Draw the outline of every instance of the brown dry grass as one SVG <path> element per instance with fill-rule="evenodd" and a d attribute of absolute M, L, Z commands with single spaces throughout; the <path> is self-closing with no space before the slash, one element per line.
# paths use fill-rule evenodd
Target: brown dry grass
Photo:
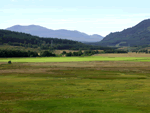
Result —
<path fill-rule="evenodd" d="M 55 69 L 55 71 L 60 70 L 70 70 L 78 69 L 76 70 L 80 69 L 89 70 L 87 69 L 102 70 L 111 71 L 130 72 L 128 71 L 135 73 L 133 72 L 145 73 L 149 73 L 150 75 L 150 62 L 141 62 L 117 61 L 92 61 L 90 62 L 66 62 L 48 63 L 25 63 L 21 64 L 14 63 L 14 65 L 18 66 L 18 64 L 20 68 L 14 69 L 1 69 L 0 72 L 1 74 L 5 74 L 9 73 L 13 74 L 17 73 L 22 74 L 27 74 L 31 73 L 32 74 L 36 73 L 47 74 L 53 74 Z M 27 68 L 21 68 L 25 66 Z"/>
<path fill-rule="evenodd" d="M 92 56 L 98 56 L 111 57 L 150 57 L 150 54 L 142 53 L 112 53 L 108 54 L 96 54 Z"/>
<path fill-rule="evenodd" d="M 150 62 L 137 62 L 121 61 L 93 61 L 89 62 L 56 62 L 40 63 L 25 63 L 24 65 L 36 66 L 45 67 L 50 67 L 54 66 L 59 67 L 150 67 Z"/>
<path fill-rule="evenodd" d="M 59 54 L 60 54 L 64 51 L 68 52 L 66 53 L 73 52 L 78 52 L 78 50 L 56 50 L 52 53 Z"/>
<path fill-rule="evenodd" d="M 2 64 L 8 64 L 5 62 L 0 62 L 0 66 Z"/>
<path fill-rule="evenodd" d="M 149 73 L 150 69 L 150 62 L 138 62 L 120 61 L 92 61 L 88 62 L 57 62 L 33 63 L 13 63 L 14 66 L 15 64 L 17 68 L 14 68 L 14 69 L 10 67 L 11 68 L 7 69 L 2 68 L 1 70 L 1 66 L 5 64 L 7 65 L 7 63 L 0 62 L 0 73 L 46 73 L 50 74 L 52 72 L 49 70 L 60 70 L 70 68 L 83 68 L 88 69 L 88 68 L 92 69 L 103 70 L 108 70 L 127 71 L 139 71 L 147 73 Z M 141 53 L 135 54 L 137 53 L 129 53 L 125 54 L 98 54 L 93 56 L 98 56 L 115 57 L 150 57 L 150 54 L 145 54 Z M 63 50 L 57 50 L 57 52 L 62 52 Z M 66 52 L 73 51 L 71 50 L 65 50 Z"/>
<path fill-rule="evenodd" d="M 3 73 L 13 73 L 11 74 L 16 73 L 21 73 L 25 74 L 32 73 L 44 73 L 50 69 L 44 68 L 46 69 L 42 68 L 35 69 L 31 69 L 27 68 L 29 69 L 10 69 L 0 70 L 1 75 Z M 50 74 L 50 72 L 47 73 Z"/>

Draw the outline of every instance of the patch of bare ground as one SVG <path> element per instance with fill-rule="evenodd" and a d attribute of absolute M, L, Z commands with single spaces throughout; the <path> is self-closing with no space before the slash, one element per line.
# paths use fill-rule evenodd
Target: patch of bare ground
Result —
<path fill-rule="evenodd" d="M 92 56 L 98 56 L 111 57 L 150 57 L 150 54 L 142 53 L 112 53 L 108 54 L 96 54 Z"/>

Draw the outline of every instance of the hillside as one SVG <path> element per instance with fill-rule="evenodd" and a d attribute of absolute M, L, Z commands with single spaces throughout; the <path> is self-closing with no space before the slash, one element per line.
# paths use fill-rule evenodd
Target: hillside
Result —
<path fill-rule="evenodd" d="M 99 46 L 93 46 L 84 44 L 80 42 L 64 39 L 52 38 L 41 38 L 37 36 L 33 36 L 29 34 L 16 32 L 7 30 L 0 30 L 0 45 L 8 44 L 14 46 L 22 46 L 28 48 L 26 47 L 34 48 L 38 48 L 42 50 L 46 50 L 49 49 L 49 50 L 53 49 L 61 50 L 65 49 L 76 50 L 82 49 L 85 50 L 89 49 L 93 50 L 97 49 L 102 50 L 106 49 L 110 49 L 112 48 L 108 48 Z"/>
<path fill-rule="evenodd" d="M 18 32 L 29 33 L 29 34 L 41 37 L 51 37 L 56 38 L 67 39 L 76 41 L 85 42 L 95 42 L 100 41 L 104 38 L 101 36 L 96 34 L 92 35 L 88 35 L 84 33 L 78 31 L 64 30 L 66 29 L 55 30 L 49 29 L 41 26 L 35 25 L 23 26 L 19 25 L 15 25 L 15 26 L 10 27 L 5 30 L 17 31 Z"/>
<path fill-rule="evenodd" d="M 129 46 L 127 45 L 133 46 L 137 46 L 146 45 L 150 44 L 150 19 L 146 19 L 148 20 L 143 20 L 143 21 L 136 25 L 131 28 L 126 29 L 120 32 L 117 32 L 111 33 L 105 37 L 104 37 L 102 41 L 92 44 L 94 45 L 109 46 Z"/>

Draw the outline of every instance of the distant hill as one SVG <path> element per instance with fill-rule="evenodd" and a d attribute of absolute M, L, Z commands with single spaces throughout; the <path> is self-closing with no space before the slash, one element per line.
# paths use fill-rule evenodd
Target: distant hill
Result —
<path fill-rule="evenodd" d="M 41 26 L 35 25 L 23 26 L 19 25 L 15 25 L 15 26 L 10 27 L 5 30 L 17 31 L 18 32 L 29 33 L 29 34 L 41 37 L 51 37 L 56 38 L 67 39 L 76 41 L 85 42 L 97 42 L 102 40 L 104 38 L 101 36 L 96 34 L 92 35 L 88 35 L 84 33 L 78 31 L 64 30 L 66 29 L 55 30 L 49 29 Z"/>
<path fill-rule="evenodd" d="M 150 43 L 150 19 L 148 19 L 141 21 L 141 22 L 134 26 L 130 28 L 124 30 L 120 32 L 117 32 L 111 33 L 105 37 L 99 42 L 92 44 L 94 45 L 109 46 L 129 46 L 127 45 L 134 46 L 145 45 L 149 45 Z"/>
<path fill-rule="evenodd" d="M 2 46 L 6 44 L 13 46 L 22 46 L 26 48 L 36 48 L 42 50 L 54 50 L 52 49 L 59 50 L 65 50 L 63 49 L 72 50 L 80 50 L 78 49 L 87 50 L 97 50 L 95 49 L 104 50 L 109 50 L 112 48 L 98 46 L 94 46 L 81 43 L 81 42 L 64 39 L 52 38 L 42 38 L 37 36 L 33 36 L 29 34 L 23 33 L 13 31 L 5 30 L 1 30 L 0 28 L 0 45 L 2 45 Z"/>

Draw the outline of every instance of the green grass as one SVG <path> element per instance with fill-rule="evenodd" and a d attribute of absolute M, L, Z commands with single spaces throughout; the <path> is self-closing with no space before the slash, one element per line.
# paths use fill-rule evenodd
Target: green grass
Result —
<path fill-rule="evenodd" d="M 106 113 L 111 112 L 116 113 L 120 112 L 125 113 L 129 112 L 133 113 L 142 112 L 147 112 L 150 110 L 148 104 L 150 99 L 149 96 L 149 91 L 145 91 L 147 87 L 143 84 L 144 80 L 134 80 L 134 84 L 132 80 L 106 80 L 76 79 L 62 78 L 64 79 L 56 78 L 50 78 L 48 79 L 44 78 L 40 78 L 24 77 L 26 78 L 11 76 L 1 76 L 0 91 L 3 93 L 0 93 L 0 110 L 3 112 L 8 110 L 13 113 L 29 113 L 27 112 L 36 113 L 92 113 L 97 113 L 101 112 Z M 141 97 L 141 93 L 143 96 L 145 97 Z"/>
<path fill-rule="evenodd" d="M 99 79 L 101 80 L 93 79 L 82 79 L 76 78 L 78 79 L 64 78 L 44 78 L 46 77 L 41 78 L 42 74 L 41 73 L 41 77 L 33 77 L 35 78 L 30 77 L 8 76 L 1 76 L 0 89 L 0 108 L 1 112 L 6 112 L 6 113 L 10 112 L 15 113 L 68 113 L 107 113 L 111 112 L 116 113 L 120 112 L 123 113 L 134 113 L 143 112 L 147 113 L 150 111 L 149 106 L 149 100 L 150 102 L 149 93 L 150 91 L 148 90 L 150 85 L 147 80 L 140 80 L 132 79 L 134 80 L 126 79 L 128 80 L 121 79 L 107 80 Z"/>
<path fill-rule="evenodd" d="M 3 70 L 14 70 L 16 69 L 23 70 L 24 68 L 29 69 L 37 69 L 37 71 L 42 68 L 46 69 L 44 66 L 40 66 L 22 65 L 22 63 L 15 63 L 11 64 L 1 64 L 0 67 L 0 113 L 150 113 L 150 76 L 149 78 L 150 72 L 145 73 L 139 72 L 127 71 L 119 71 L 115 70 L 111 71 L 106 69 L 107 70 L 101 70 L 101 68 L 97 69 L 97 68 L 67 67 L 63 68 L 57 67 L 48 67 L 46 71 L 42 73 L 35 72 L 21 73 L 17 72 L 11 73 L 3 73 L 2 69 Z"/>
<path fill-rule="evenodd" d="M 150 60 L 150 58 L 148 57 L 108 57 L 94 56 L 90 56 L 88 57 L 45 57 L 29 58 L 0 58 L 0 62 L 8 62 L 10 60 L 13 62 L 68 62 L 83 61 L 133 61 L 137 62 L 144 61 L 149 62 Z"/>

